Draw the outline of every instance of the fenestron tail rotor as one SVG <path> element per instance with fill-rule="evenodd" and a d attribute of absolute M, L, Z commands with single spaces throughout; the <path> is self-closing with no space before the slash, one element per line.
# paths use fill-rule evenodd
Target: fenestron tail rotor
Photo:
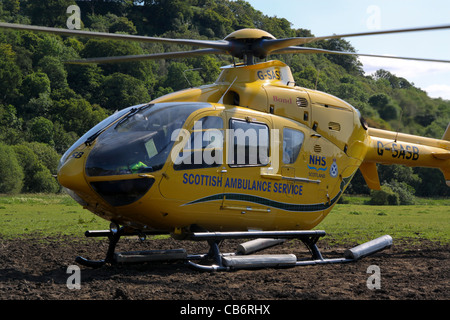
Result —
<path fill-rule="evenodd" d="M 222 40 L 215 40 L 177 39 L 110 33 L 67 29 L 19 24 L 5 23 L 0 22 L 0 28 L 48 33 L 66 36 L 77 36 L 95 38 L 153 43 L 188 45 L 203 48 L 189 51 L 159 53 L 142 55 L 92 58 L 67 62 L 76 64 L 97 63 L 110 63 L 136 61 L 151 59 L 166 59 L 181 58 L 212 54 L 227 54 L 237 58 L 244 59 L 245 63 L 249 65 L 254 64 L 254 57 L 263 59 L 272 54 L 285 54 L 289 53 L 304 54 L 315 54 L 319 53 L 364 56 L 384 58 L 390 58 L 410 60 L 450 63 L 450 60 L 418 58 L 349 52 L 336 51 L 299 46 L 322 40 L 379 35 L 450 29 L 450 25 L 445 25 L 387 30 L 314 37 L 300 37 L 277 39 L 268 32 L 257 29 L 243 29 L 235 31 Z"/>

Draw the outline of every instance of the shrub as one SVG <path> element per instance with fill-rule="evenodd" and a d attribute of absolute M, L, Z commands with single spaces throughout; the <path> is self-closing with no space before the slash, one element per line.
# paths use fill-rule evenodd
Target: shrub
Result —
<path fill-rule="evenodd" d="M 22 192 L 53 193 L 58 192 L 60 188 L 58 183 L 50 171 L 46 166 L 42 160 L 41 162 L 39 155 L 34 152 L 29 146 L 33 144 L 21 144 L 13 147 L 15 153 L 19 163 L 22 168 L 24 174 Z"/>
<path fill-rule="evenodd" d="M 24 175 L 22 168 L 19 163 L 12 147 L 0 142 L 0 193 L 6 193 L 11 194 L 20 192 L 22 188 Z"/>
<path fill-rule="evenodd" d="M 414 188 L 413 188 L 404 182 L 400 182 L 396 181 L 392 181 L 385 185 L 389 186 L 394 193 L 398 194 L 399 200 L 400 205 L 414 205 L 415 203 L 415 199 L 414 195 L 415 191 Z"/>
<path fill-rule="evenodd" d="M 371 193 L 371 198 L 369 203 L 373 205 L 399 205 L 399 196 L 387 185 L 382 185 L 380 190 L 372 190 Z"/>

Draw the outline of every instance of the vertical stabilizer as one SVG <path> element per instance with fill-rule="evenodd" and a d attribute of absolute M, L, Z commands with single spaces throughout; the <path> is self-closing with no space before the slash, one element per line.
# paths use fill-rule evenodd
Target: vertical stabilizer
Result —
<path fill-rule="evenodd" d="M 380 190 L 380 183 L 377 170 L 376 163 L 372 162 L 363 162 L 360 166 L 360 170 L 369 188 L 375 190 Z"/>
<path fill-rule="evenodd" d="M 450 123 L 449 123 L 444 134 L 442 138 L 442 140 L 450 141 Z"/>

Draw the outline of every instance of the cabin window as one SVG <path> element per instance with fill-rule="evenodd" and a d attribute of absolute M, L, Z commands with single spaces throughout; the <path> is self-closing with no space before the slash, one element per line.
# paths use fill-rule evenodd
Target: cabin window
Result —
<path fill-rule="evenodd" d="M 206 116 L 194 122 L 194 124 L 190 130 L 191 134 L 184 147 L 180 150 L 178 158 L 175 160 L 174 167 L 175 170 L 182 170 L 215 167 L 220 166 L 223 162 L 223 141 L 224 137 L 223 130 L 223 118 L 216 116 Z"/>
<path fill-rule="evenodd" d="M 288 128 L 283 128 L 283 154 L 282 158 L 284 164 L 291 164 L 296 161 L 304 140 L 304 136 L 303 132 L 296 130 Z"/>
<path fill-rule="evenodd" d="M 228 162 L 230 166 L 263 166 L 269 164 L 269 128 L 266 124 L 246 121 L 244 120 L 230 119 L 229 141 L 228 158 Z"/>

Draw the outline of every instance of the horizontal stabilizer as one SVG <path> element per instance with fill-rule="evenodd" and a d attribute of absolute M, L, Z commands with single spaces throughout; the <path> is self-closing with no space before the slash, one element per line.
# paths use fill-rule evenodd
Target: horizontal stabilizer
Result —
<path fill-rule="evenodd" d="M 449 160 L 450 158 L 450 152 L 433 152 L 432 155 L 434 157 L 437 159 L 444 160 Z"/>

